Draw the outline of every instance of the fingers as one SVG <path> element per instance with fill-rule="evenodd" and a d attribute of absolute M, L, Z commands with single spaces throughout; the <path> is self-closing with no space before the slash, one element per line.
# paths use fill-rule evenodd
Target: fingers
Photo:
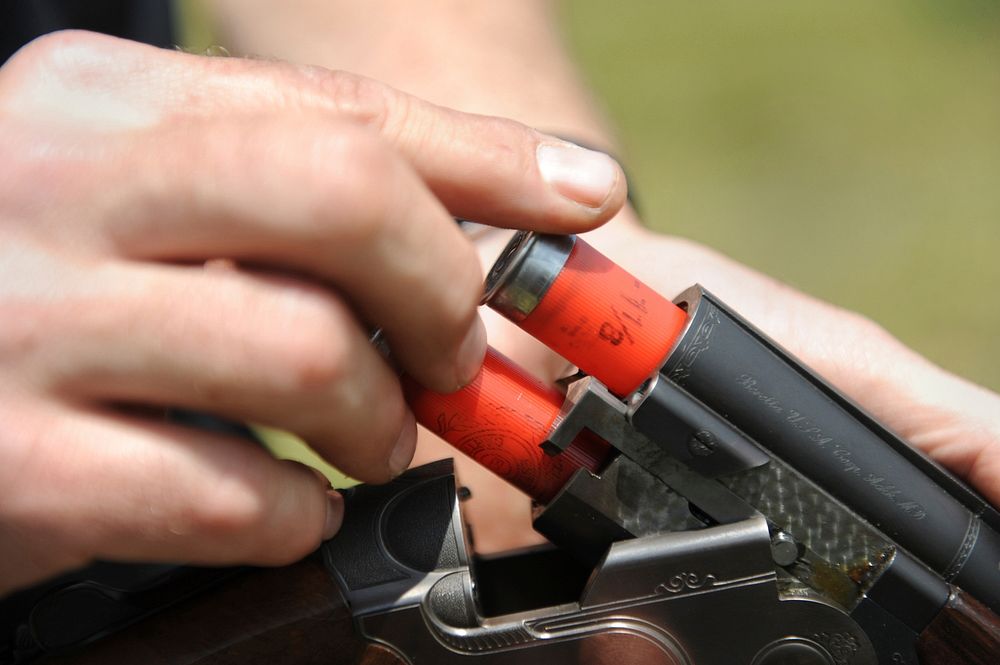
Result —
<path fill-rule="evenodd" d="M 452 221 L 454 214 L 500 225 L 566 232 L 588 229 L 609 218 L 625 199 L 624 179 L 616 163 L 514 123 L 445 110 L 353 75 L 259 61 L 197 58 L 84 33 L 63 33 L 35 41 L 0 70 L 0 139 L 12 153 L 0 182 L 0 229 L 19 265 L 7 267 L 0 300 L 8 324 L 2 332 L 0 389 L 47 401 L 61 416 L 11 431 L 30 435 L 18 454 L 5 446 L 0 475 L 0 552 L 60 549 L 86 557 L 275 563 L 301 556 L 336 527 L 340 512 L 313 474 L 275 461 L 244 442 L 93 410 L 108 402 L 177 405 L 293 430 L 353 476 L 378 483 L 400 472 L 413 453 L 415 427 L 392 372 L 366 343 L 367 326 L 381 325 L 402 368 L 433 389 L 450 391 L 472 379 L 486 346 L 476 307 L 482 285 L 479 261 Z M 283 273 L 282 279 L 166 264 L 219 258 Z M 37 271 L 36 253 L 58 269 Z"/>
<path fill-rule="evenodd" d="M 306 273 L 343 293 L 367 325 L 382 326 L 400 364 L 417 379 L 438 391 L 453 391 L 474 377 L 486 348 L 476 309 L 482 288 L 482 272 L 474 249 L 409 165 L 368 132 L 339 121 L 321 121 L 296 127 L 277 120 L 259 119 L 210 124 L 209 129 L 163 132 L 140 153 L 121 154 L 117 167 L 106 175 L 112 180 L 138 170 L 140 182 L 130 193 L 121 192 L 95 223 L 112 252 L 131 258 L 201 261 L 219 256 Z M 196 163 L 187 162 L 194 153 L 201 155 Z"/>
<path fill-rule="evenodd" d="M 461 113 L 391 92 L 382 129 L 408 158 L 442 202 L 455 216 L 509 228 L 524 228 L 553 233 L 573 233 L 587 231 L 610 219 L 624 204 L 627 192 L 624 174 L 618 164 L 608 156 L 541 133 L 509 120 Z"/>
<path fill-rule="evenodd" d="M 426 102 L 369 79 L 348 73 L 315 68 L 289 70 L 286 80 L 302 86 L 301 103 L 307 107 L 328 110 L 375 130 L 404 156 L 453 215 L 503 227 L 524 228 L 556 233 L 583 232 L 609 220 L 624 204 L 628 188 L 621 167 L 606 154 L 588 150 L 506 119 L 464 113 Z"/>
<path fill-rule="evenodd" d="M 64 339 L 53 339 L 38 371 L 49 374 L 48 389 L 76 400 L 176 406 L 218 414 L 235 420 L 256 422 L 296 432 L 348 475 L 370 482 L 384 482 L 401 473 L 409 463 L 415 444 L 415 423 L 402 398 L 397 378 L 370 344 L 348 308 L 330 292 L 294 279 L 263 278 L 231 270 L 203 270 L 199 268 L 113 264 L 92 271 L 86 306 L 68 308 L 67 319 L 49 321 Z"/>
<path fill-rule="evenodd" d="M 453 391 L 473 377 L 486 346 L 474 306 L 479 296 L 481 272 L 471 249 L 448 218 L 455 214 L 500 224 L 563 231 L 587 229 L 608 218 L 625 198 L 622 172 L 611 159 L 543 136 L 517 123 L 459 113 L 414 99 L 378 83 L 352 75 L 267 62 L 193 57 L 83 33 L 64 33 L 34 42 L 5 69 L 4 85 L 27 93 L 10 95 L 5 111 L 28 119 L 55 114 L 90 138 L 75 137 L 58 196 L 90 199 L 84 212 L 106 224 L 107 237 L 95 237 L 92 224 L 81 222 L 77 230 L 86 242 L 103 242 L 133 258 L 201 260 L 221 256 L 302 270 L 338 286 L 367 323 L 383 327 L 401 365 L 421 382 L 438 391 Z M 37 233 L 66 230 L 57 201 L 42 211 L 54 215 L 31 228 Z M 21 168 L 26 180 L 53 171 L 51 163 Z M 145 71 L 140 85 L 122 88 L 122 76 Z M 82 104 L 97 88 L 103 101 L 98 106 Z M 99 182 L 124 182 L 130 185 L 105 192 Z M 29 76 L 38 69 L 58 69 L 56 77 Z M 102 173 L 98 179 L 81 162 Z"/>
<path fill-rule="evenodd" d="M 610 219 L 624 204 L 626 193 L 625 177 L 616 162 L 603 153 L 587 150 L 508 120 L 462 113 L 420 100 L 371 79 L 316 67 L 299 67 L 270 61 L 192 56 L 87 33 L 67 32 L 41 38 L 18 54 L 0 84 L 0 89 L 20 86 L 16 95 L 8 95 L 7 109 L 26 117 L 57 116 L 60 124 L 103 131 L 115 127 L 130 129 L 163 126 L 179 119 L 183 125 L 195 117 L 237 117 L 310 111 L 365 127 L 374 132 L 404 156 L 453 215 L 495 225 L 564 233 L 585 231 Z M 56 74 L 40 78 L 35 73 L 42 67 Z M 101 104 L 95 104 L 94 88 L 101 89 Z M 142 85 L 121 86 L 121 82 L 138 80 Z"/>
<path fill-rule="evenodd" d="M 426 102 L 373 80 L 345 72 L 314 68 L 295 68 L 286 81 L 303 81 L 301 103 L 310 107 L 329 110 L 371 128 L 403 154 L 453 215 L 499 226 L 562 233 L 582 232 L 609 220 L 624 205 L 628 189 L 620 165 L 605 154 L 588 150 L 506 119 L 464 113 Z"/>
<path fill-rule="evenodd" d="M 22 449 L 15 474 L 6 474 L 0 509 L 5 527 L 24 534 L 13 556 L 24 556 L 20 548 L 31 549 L 43 544 L 58 552 L 56 566 L 68 557 L 78 557 L 77 566 L 91 556 L 107 559 L 175 561 L 203 564 L 253 563 L 267 565 L 289 563 L 307 554 L 339 528 L 344 507 L 338 496 L 327 496 L 327 484 L 306 466 L 275 460 L 263 450 L 231 438 L 161 423 L 150 423 L 114 414 L 64 410 L 41 409 L 18 413 L 20 430 L 6 433 L 6 442 L 19 435 Z"/>

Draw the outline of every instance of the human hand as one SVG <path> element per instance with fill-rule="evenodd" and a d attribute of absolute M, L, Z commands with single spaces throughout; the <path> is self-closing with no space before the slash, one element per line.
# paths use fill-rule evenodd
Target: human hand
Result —
<path fill-rule="evenodd" d="M 587 235 L 587 241 L 669 298 L 693 284 L 701 283 L 903 437 L 966 480 L 995 505 L 1000 505 L 1000 397 L 942 370 L 903 345 L 875 323 L 856 314 L 823 303 L 692 242 L 653 233 L 628 220 L 629 212 L 623 212 L 621 218 Z M 540 540 L 528 527 L 528 500 L 471 462 L 463 461 L 458 470 L 463 483 L 471 486 L 475 499 L 467 504 L 466 513 L 472 520 L 479 550 L 502 550 Z M 567 363 L 497 315 L 486 317 L 491 344 L 550 382 L 567 373 Z M 441 455 L 431 440 L 417 453 L 421 460 Z M 484 248 L 484 256 L 497 254 L 505 238 L 497 237 Z"/>
<path fill-rule="evenodd" d="M 160 406 L 182 407 L 292 430 L 345 472 L 365 481 L 382 482 L 405 469 L 415 446 L 415 426 L 394 374 L 368 342 L 366 329 L 380 325 L 402 369 L 435 390 L 452 391 L 474 377 L 486 345 L 477 309 L 482 277 L 478 259 L 451 217 L 558 232 L 584 231 L 605 221 L 624 203 L 625 181 L 614 161 L 540 134 L 516 123 L 446 110 L 353 75 L 265 61 L 190 56 L 87 33 L 61 33 L 35 41 L 0 69 L 0 460 L 0 593 L 96 558 L 277 565 L 301 557 L 339 527 L 343 505 L 316 475 L 234 438 L 185 428 L 155 418 Z"/>

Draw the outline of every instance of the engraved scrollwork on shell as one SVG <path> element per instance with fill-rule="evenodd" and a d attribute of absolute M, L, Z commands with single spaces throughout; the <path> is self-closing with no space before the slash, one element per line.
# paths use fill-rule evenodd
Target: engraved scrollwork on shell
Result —
<path fill-rule="evenodd" d="M 840 633 L 818 633 L 811 635 L 812 639 L 824 647 L 829 653 L 837 665 L 848 665 L 853 659 L 859 647 L 857 640 L 851 633 L 844 632 Z"/>
<path fill-rule="evenodd" d="M 719 580 L 712 574 L 701 576 L 697 573 L 689 572 L 681 572 L 671 577 L 665 582 L 659 584 L 655 589 L 656 594 L 676 594 L 686 590 L 696 590 L 701 588 L 713 586 Z"/>

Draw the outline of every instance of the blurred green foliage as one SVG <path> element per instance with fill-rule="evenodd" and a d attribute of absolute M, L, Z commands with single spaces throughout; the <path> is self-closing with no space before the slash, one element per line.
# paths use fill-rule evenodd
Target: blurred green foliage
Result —
<path fill-rule="evenodd" d="M 650 226 L 693 238 L 818 296 L 871 316 L 912 347 L 944 366 L 996 389 L 1000 388 L 1000 260 L 1000 3 L 983 0 L 903 0 L 825 2 L 716 0 L 712 2 L 567 0 L 562 9 L 570 43 L 620 130 L 633 183 Z"/>

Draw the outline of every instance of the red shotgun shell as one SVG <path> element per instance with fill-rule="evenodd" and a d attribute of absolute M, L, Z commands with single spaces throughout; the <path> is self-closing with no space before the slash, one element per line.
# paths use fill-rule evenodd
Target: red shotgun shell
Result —
<path fill-rule="evenodd" d="M 514 238 L 490 273 L 486 303 L 586 373 L 600 380 L 614 394 L 624 397 L 637 389 L 661 367 L 686 323 L 687 314 L 579 238 L 523 233 Z"/>
<path fill-rule="evenodd" d="M 487 352 L 482 369 L 472 383 L 452 394 L 440 394 L 427 390 L 408 377 L 403 377 L 404 394 L 419 423 L 436 433 L 451 444 L 541 503 L 547 503 L 565 484 L 576 470 L 582 467 L 596 472 L 609 453 L 608 443 L 585 431 L 566 451 L 554 456 L 545 453 L 539 446 L 548 436 L 563 403 L 563 396 L 556 390 L 537 380 L 491 347 Z"/>

